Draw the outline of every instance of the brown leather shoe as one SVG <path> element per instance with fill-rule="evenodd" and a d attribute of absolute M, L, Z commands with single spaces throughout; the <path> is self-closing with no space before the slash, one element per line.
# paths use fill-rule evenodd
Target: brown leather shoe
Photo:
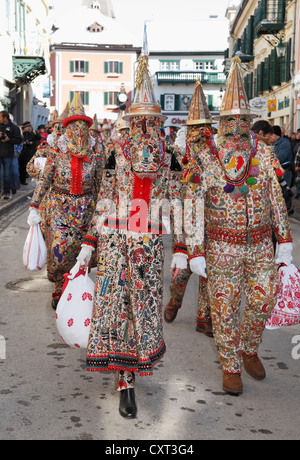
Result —
<path fill-rule="evenodd" d="M 258 380 L 261 380 L 265 378 L 266 374 L 264 367 L 261 362 L 261 361 L 257 355 L 258 354 L 252 355 L 248 355 L 245 353 L 242 354 L 245 370 L 254 378 Z"/>
<path fill-rule="evenodd" d="M 241 377 L 241 375 L 236 373 L 224 373 L 223 376 L 223 390 L 228 393 L 230 394 L 237 395 L 241 394 L 243 391 L 243 385 Z"/>
<path fill-rule="evenodd" d="M 207 336 L 209 337 L 213 337 L 212 324 L 210 323 L 197 323 L 196 330 L 198 332 L 203 333 Z"/>
<path fill-rule="evenodd" d="M 164 311 L 164 318 L 167 323 L 170 323 L 174 321 L 177 315 L 179 307 L 175 307 L 172 302 L 172 300 L 170 300 Z"/>

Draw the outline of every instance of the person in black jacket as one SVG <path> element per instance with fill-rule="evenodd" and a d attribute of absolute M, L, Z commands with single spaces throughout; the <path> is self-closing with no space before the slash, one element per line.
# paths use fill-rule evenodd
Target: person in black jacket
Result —
<path fill-rule="evenodd" d="M 0 166 L 3 165 L 3 179 L 4 177 L 3 191 L 4 199 L 9 199 L 10 193 L 10 185 L 11 179 L 10 177 L 11 165 L 14 155 L 14 145 L 22 144 L 22 136 L 19 127 L 12 122 L 9 117 L 9 113 L 6 111 L 1 111 L 0 114 Z"/>
<path fill-rule="evenodd" d="M 34 131 L 33 132 L 32 126 L 30 122 L 25 122 L 22 124 L 23 138 L 24 138 L 22 151 L 19 157 L 20 184 L 27 185 L 26 179 L 27 175 L 26 167 L 28 162 L 29 162 L 35 153 L 40 140 L 41 140 L 41 136 Z"/>

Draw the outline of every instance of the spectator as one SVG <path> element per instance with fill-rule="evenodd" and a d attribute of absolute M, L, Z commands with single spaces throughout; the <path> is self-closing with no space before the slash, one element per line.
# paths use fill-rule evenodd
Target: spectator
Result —
<path fill-rule="evenodd" d="M 15 194 L 20 184 L 19 162 L 19 157 L 21 153 L 23 147 L 23 143 L 16 145 L 15 143 L 14 148 L 14 156 L 12 160 L 11 167 L 11 188 L 12 194 Z"/>
<path fill-rule="evenodd" d="M 281 128 L 277 124 L 273 128 L 273 132 L 272 139 L 276 156 L 285 171 L 284 178 L 287 184 L 291 187 L 293 179 L 293 154 L 291 144 L 288 138 L 282 136 Z"/>
<path fill-rule="evenodd" d="M 10 119 L 8 111 L 1 111 L 0 114 L 0 163 L 3 168 L 3 194 L 5 200 L 9 199 L 11 186 L 11 167 L 12 161 L 14 157 L 14 145 L 22 144 L 22 136 L 19 128 Z"/>
<path fill-rule="evenodd" d="M 19 157 L 19 161 L 20 183 L 23 185 L 27 185 L 26 179 L 27 177 L 27 173 L 26 168 L 27 164 L 30 160 L 34 154 L 39 143 L 40 137 L 35 131 L 33 131 L 31 123 L 28 121 L 22 124 L 23 135 L 24 141 L 22 151 Z"/>
<path fill-rule="evenodd" d="M 300 128 L 299 128 L 296 133 L 295 138 L 295 142 L 293 150 L 293 155 L 294 161 L 298 150 L 300 146 Z"/>
<path fill-rule="evenodd" d="M 40 137 L 40 141 L 45 141 L 47 140 L 48 132 L 45 125 L 39 125 L 38 128 L 38 134 Z"/>
<path fill-rule="evenodd" d="M 295 160 L 295 169 L 296 179 L 295 177 L 296 193 L 295 198 L 297 198 L 297 200 L 300 196 L 300 145 L 296 153 Z"/>
<path fill-rule="evenodd" d="M 258 140 L 262 140 L 265 144 L 270 145 L 272 142 L 273 129 L 271 125 L 265 120 L 260 120 L 256 122 L 255 122 L 251 128 L 251 129 L 257 136 Z"/>

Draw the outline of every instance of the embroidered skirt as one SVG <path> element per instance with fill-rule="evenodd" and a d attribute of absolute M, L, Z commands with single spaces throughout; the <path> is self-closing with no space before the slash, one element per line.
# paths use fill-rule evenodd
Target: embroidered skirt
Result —
<path fill-rule="evenodd" d="M 163 284 L 163 244 L 160 235 L 141 235 L 137 238 L 116 233 L 102 238 L 98 245 L 98 263 L 94 305 L 91 329 L 87 354 L 87 371 L 96 371 L 120 370 L 137 372 L 141 375 L 151 375 L 153 366 L 162 358 L 165 352 L 165 345 L 163 337 L 162 316 Z"/>

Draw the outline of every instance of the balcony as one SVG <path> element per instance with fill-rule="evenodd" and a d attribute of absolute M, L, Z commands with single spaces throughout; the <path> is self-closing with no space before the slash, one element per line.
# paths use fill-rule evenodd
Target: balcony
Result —
<path fill-rule="evenodd" d="M 256 34 L 258 37 L 262 35 L 276 34 L 285 27 L 285 12 L 286 0 L 261 0 L 255 12 L 255 16 L 254 23 Z"/>
<path fill-rule="evenodd" d="M 46 73 L 45 61 L 43 57 L 19 56 L 13 56 L 13 69 L 14 79 L 17 85 L 20 86 L 27 84 L 33 81 L 37 76 L 42 75 Z"/>
<path fill-rule="evenodd" d="M 194 83 L 199 79 L 202 84 L 224 84 L 226 80 L 226 76 L 221 72 L 210 72 L 188 71 L 160 71 L 156 72 L 157 84 L 169 83 L 174 84 L 179 83 L 183 84 Z"/>

